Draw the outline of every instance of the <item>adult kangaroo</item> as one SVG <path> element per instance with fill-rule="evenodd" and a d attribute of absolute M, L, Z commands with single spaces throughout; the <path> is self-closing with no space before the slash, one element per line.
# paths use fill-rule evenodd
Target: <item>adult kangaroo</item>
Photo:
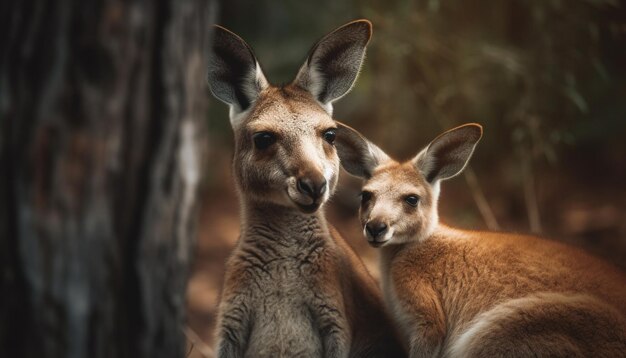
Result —
<path fill-rule="evenodd" d="M 238 36 L 222 27 L 216 26 L 207 80 L 213 95 L 230 106 L 230 120 L 235 136 L 233 169 L 241 207 L 241 234 L 233 253 L 228 260 L 218 319 L 218 357 L 390 357 L 404 354 L 385 309 L 378 287 L 348 244 L 325 222 L 322 207 L 336 188 L 340 162 L 334 144 L 337 124 L 332 118 L 332 103 L 350 90 L 358 74 L 372 31 L 370 21 L 358 20 L 340 27 L 315 44 L 293 82 L 283 86 L 273 86 L 266 79 L 250 47 Z"/>
<path fill-rule="evenodd" d="M 485 232 L 456 229 L 439 223 L 437 207 L 441 181 L 458 175 L 466 165 L 482 135 L 482 127 L 476 124 L 468 124 L 443 133 L 408 162 L 396 162 L 350 127 L 343 126 L 337 130 L 337 146 L 342 163 L 348 172 L 366 179 L 363 187 L 360 214 L 364 234 L 372 246 L 381 248 L 380 257 L 384 297 L 412 357 L 626 357 L 626 276 L 612 266 L 577 249 L 541 238 L 497 232 Z"/>

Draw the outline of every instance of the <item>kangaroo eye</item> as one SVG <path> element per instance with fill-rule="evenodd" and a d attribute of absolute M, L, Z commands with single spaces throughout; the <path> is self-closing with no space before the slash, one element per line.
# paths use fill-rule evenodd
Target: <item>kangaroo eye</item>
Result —
<path fill-rule="evenodd" d="M 362 191 L 360 197 L 361 195 L 361 204 L 363 205 L 370 201 L 372 197 L 372 193 L 368 191 Z"/>
<path fill-rule="evenodd" d="M 329 129 L 324 132 L 323 135 L 324 140 L 328 142 L 330 145 L 334 144 L 336 136 L 336 131 L 333 127 L 333 129 Z"/>
<path fill-rule="evenodd" d="M 260 150 L 262 150 L 266 149 L 270 146 L 276 142 L 276 135 L 270 132 L 258 132 L 253 135 L 253 139 L 255 144 L 255 147 Z"/>
<path fill-rule="evenodd" d="M 415 195 L 409 195 L 404 198 L 404 199 L 406 203 L 414 207 L 416 207 L 419 201 L 419 197 Z"/>

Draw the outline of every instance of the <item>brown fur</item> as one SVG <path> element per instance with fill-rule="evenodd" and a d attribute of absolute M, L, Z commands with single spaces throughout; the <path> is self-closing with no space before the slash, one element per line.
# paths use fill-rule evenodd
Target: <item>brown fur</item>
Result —
<path fill-rule="evenodd" d="M 371 244 L 381 248 L 381 267 L 384 296 L 412 357 L 448 356 L 453 357 L 611 357 L 626 356 L 626 275 L 610 265 L 577 249 L 537 237 L 498 232 L 488 232 L 454 229 L 438 222 L 437 208 L 440 181 L 456 175 L 462 171 L 482 133 L 482 128 L 471 124 L 448 131 L 436 139 L 413 159 L 403 163 L 395 162 L 351 128 L 343 126 L 345 132 L 339 142 L 341 159 L 349 158 L 350 163 L 341 163 L 353 173 L 367 176 L 363 190 L 370 193 L 362 205 L 360 215 L 364 227 L 374 222 L 387 224 L 383 234 L 366 233 Z M 419 196 L 418 206 L 408 205 L 407 196 Z M 370 158 L 356 160 L 359 154 Z"/>
<path fill-rule="evenodd" d="M 530 346 L 527 352 L 542 355 L 548 350 L 558 352 L 561 341 L 546 340 L 544 345 L 537 344 L 537 336 L 541 337 L 541 330 L 571 337 L 595 337 L 596 341 L 588 341 L 579 348 L 584 353 L 613 352 L 615 357 L 626 348 L 625 322 L 626 308 L 626 277 L 612 266 L 571 247 L 534 237 L 500 233 L 455 230 L 441 225 L 430 237 L 420 242 L 383 247 L 381 265 L 388 268 L 388 289 L 394 291 L 396 302 L 403 314 L 419 321 L 421 338 L 427 347 L 443 347 L 471 326 L 473 320 L 481 314 L 513 299 L 549 293 L 585 294 L 597 300 L 587 306 L 585 299 L 578 304 L 581 308 L 589 307 L 589 313 L 577 315 L 571 307 L 562 310 L 545 308 L 551 301 L 544 298 L 519 310 L 518 314 L 529 320 L 518 322 L 507 312 L 497 323 L 500 337 L 488 339 L 497 347 L 489 347 L 487 338 L 477 339 L 470 346 L 472 351 L 480 352 L 499 351 L 502 356 L 511 356 L 518 342 L 526 341 Z M 606 351 L 604 340 L 618 348 Z M 533 314 L 537 319 L 528 319 Z M 592 317 L 602 317 L 594 321 Z"/>

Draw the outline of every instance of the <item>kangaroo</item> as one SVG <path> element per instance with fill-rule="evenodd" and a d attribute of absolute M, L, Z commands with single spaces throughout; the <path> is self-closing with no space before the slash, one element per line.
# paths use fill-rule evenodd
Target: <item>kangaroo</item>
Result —
<path fill-rule="evenodd" d="M 316 43 L 292 83 L 274 87 L 267 80 L 251 49 L 240 37 L 220 26 L 216 26 L 208 75 L 208 82 L 213 95 L 230 106 L 230 120 L 235 136 L 233 168 L 241 209 L 241 235 L 228 261 L 218 315 L 217 352 L 219 357 L 376 357 L 405 356 L 402 345 L 385 310 L 382 296 L 377 285 L 353 250 L 325 220 L 322 207 L 336 188 L 340 163 L 334 144 L 337 124 L 332 117 L 332 104 L 350 90 L 359 72 L 372 31 L 370 21 L 358 20 L 340 27 Z"/>
<path fill-rule="evenodd" d="M 342 165 L 350 174 L 365 178 L 361 199 L 360 217 L 364 234 L 371 246 L 380 247 L 380 262 L 384 298 L 411 357 L 626 357 L 626 276 L 615 268 L 577 249 L 536 237 L 497 232 L 487 232 L 456 229 L 439 223 L 437 207 L 441 181 L 457 176 L 465 167 L 482 135 L 482 127 L 477 124 L 467 124 L 441 134 L 411 160 L 404 162 L 395 161 L 353 129 L 344 125 L 338 127 L 336 144 Z"/>

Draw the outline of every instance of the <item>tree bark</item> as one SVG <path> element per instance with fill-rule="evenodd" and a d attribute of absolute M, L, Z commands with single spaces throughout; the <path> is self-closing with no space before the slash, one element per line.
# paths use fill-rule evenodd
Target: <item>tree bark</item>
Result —
<path fill-rule="evenodd" d="M 0 17 L 0 357 L 184 357 L 185 291 L 195 231 L 198 186 L 205 168 L 202 155 L 206 141 L 205 109 L 208 96 L 204 80 L 210 28 L 216 9 L 215 1 L 187 0 L 130 1 L 100 0 L 24 0 L 2 2 Z"/>

